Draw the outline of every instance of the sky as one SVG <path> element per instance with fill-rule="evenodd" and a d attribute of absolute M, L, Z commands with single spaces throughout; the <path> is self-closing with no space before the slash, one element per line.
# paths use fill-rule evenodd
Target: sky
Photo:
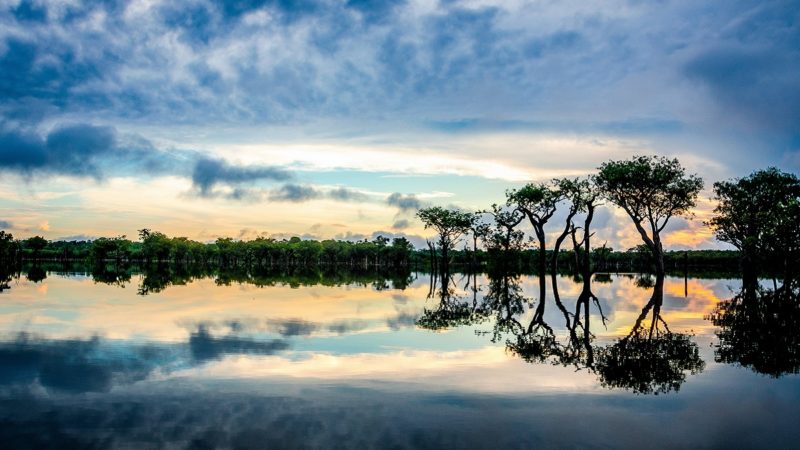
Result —
<path fill-rule="evenodd" d="M 796 1 L 453 1 L 285 0 L 263 1 L 0 1 L 0 228 L 22 238 L 37 235 L 56 240 L 122 235 L 134 238 L 141 227 L 208 242 L 220 236 L 249 239 L 259 236 L 354 239 L 405 235 L 418 245 L 430 234 L 413 215 L 421 206 L 440 205 L 478 211 L 504 201 L 504 192 L 528 182 L 593 173 L 603 161 L 645 154 L 672 156 L 707 182 L 692 220 L 673 220 L 664 241 L 668 248 L 724 248 L 701 222 L 712 214 L 712 182 L 742 176 L 771 165 L 796 174 L 800 171 L 800 3 Z M 597 213 L 595 241 L 623 250 L 640 243 L 626 215 L 609 205 Z M 551 233 L 561 226 L 558 216 L 552 220 Z"/>

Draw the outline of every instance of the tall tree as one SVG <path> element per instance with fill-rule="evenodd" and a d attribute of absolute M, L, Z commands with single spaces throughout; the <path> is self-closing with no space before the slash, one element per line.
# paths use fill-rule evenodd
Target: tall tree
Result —
<path fill-rule="evenodd" d="M 632 220 L 643 241 L 654 257 L 657 275 L 664 275 L 664 263 L 661 233 L 672 218 L 677 216 L 692 217 L 691 209 L 696 205 L 696 198 L 703 186 L 703 180 L 696 175 L 687 173 L 678 160 L 653 156 L 637 156 L 625 161 L 609 161 L 601 165 L 596 180 L 598 187 L 606 198 L 623 209 Z"/>
<path fill-rule="evenodd" d="M 559 190 L 549 183 L 529 183 L 521 188 L 507 192 L 507 202 L 508 206 L 514 206 L 525 214 L 534 230 L 539 246 L 539 270 L 541 274 L 545 273 L 547 265 L 546 248 L 546 235 L 544 229 L 546 224 L 556 211 L 557 205 L 562 198 Z"/>
<path fill-rule="evenodd" d="M 712 229 L 719 240 L 731 244 L 741 251 L 744 281 L 747 286 L 754 286 L 756 282 L 756 266 L 768 261 L 781 263 L 785 278 L 790 273 L 789 264 L 798 259 L 798 234 L 800 230 L 800 179 L 795 175 L 783 172 L 774 167 L 763 170 L 759 170 L 744 178 L 718 182 L 714 184 L 715 199 L 718 203 L 714 210 L 715 216 L 707 223 Z"/>
<path fill-rule="evenodd" d="M 457 243 L 464 234 L 468 233 L 473 222 L 473 216 L 471 213 L 435 206 L 421 209 L 417 212 L 417 216 L 422 220 L 425 228 L 432 228 L 438 233 L 438 243 L 442 253 L 441 269 L 445 273 L 449 273 L 449 252 Z"/>
<path fill-rule="evenodd" d="M 558 190 L 561 198 L 569 203 L 569 209 L 565 218 L 564 224 L 564 228 L 555 241 L 553 248 L 553 257 L 551 260 L 551 272 L 555 275 L 558 269 L 558 256 L 561 246 L 566 238 L 572 234 L 574 237 L 576 229 L 583 228 L 585 238 L 588 246 L 588 239 L 590 234 L 589 227 L 593 219 L 595 209 L 598 205 L 598 201 L 600 194 L 594 181 L 594 177 L 587 177 L 585 178 L 571 178 L 555 179 L 554 183 Z M 574 223 L 575 216 L 582 213 L 586 214 L 583 227 L 576 227 Z"/>
<path fill-rule="evenodd" d="M 540 305 L 544 304 L 546 294 L 545 275 L 547 265 L 545 225 L 553 215 L 561 198 L 561 192 L 550 184 L 542 183 L 536 184 L 530 183 L 517 190 L 507 191 L 507 204 L 515 207 L 524 213 L 533 228 L 539 245 L 538 254 L 538 262 L 540 297 Z"/>

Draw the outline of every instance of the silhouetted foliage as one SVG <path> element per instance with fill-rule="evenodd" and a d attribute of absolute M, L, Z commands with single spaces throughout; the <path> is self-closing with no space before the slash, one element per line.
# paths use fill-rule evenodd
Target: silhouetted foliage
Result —
<path fill-rule="evenodd" d="M 48 242 L 47 240 L 40 236 L 34 236 L 23 241 L 23 249 L 30 251 L 34 259 L 38 259 L 42 250 L 47 246 Z"/>
<path fill-rule="evenodd" d="M 41 267 L 37 265 L 33 265 L 35 266 L 30 267 L 27 272 L 26 277 L 29 281 L 36 283 L 43 281 L 47 278 L 47 272 Z"/>
<path fill-rule="evenodd" d="M 800 185 L 800 179 L 793 174 L 786 173 L 774 168 L 757 171 L 746 177 L 728 181 L 715 182 L 714 187 L 715 199 L 719 202 L 714 211 L 715 215 L 708 223 L 719 240 L 730 243 L 742 252 L 744 274 L 747 284 L 752 284 L 756 276 L 756 267 L 764 264 L 787 275 L 792 273 L 792 267 L 800 258 Z"/>
<path fill-rule="evenodd" d="M 651 156 L 638 156 L 629 160 L 621 161 L 610 161 L 602 164 L 596 178 L 597 186 L 606 198 L 624 210 L 632 220 L 642 239 L 654 256 L 657 274 L 663 275 L 665 271 L 661 233 L 673 216 L 691 216 L 691 210 L 695 205 L 697 196 L 703 185 L 702 179 L 695 175 L 688 175 L 677 159 Z"/>
<path fill-rule="evenodd" d="M 628 336 L 609 346 L 598 348 L 596 369 L 602 384 L 607 387 L 628 389 L 636 393 L 647 394 L 656 394 L 679 390 L 686 378 L 686 373 L 697 374 L 703 371 L 706 365 L 699 355 L 699 349 L 689 335 L 671 332 L 660 313 L 663 300 L 663 277 L 659 276 L 655 282 L 651 299 L 643 309 Z M 645 319 L 652 314 L 649 326 L 645 325 Z"/>
<path fill-rule="evenodd" d="M 800 283 L 795 281 L 776 290 L 745 285 L 741 292 L 731 299 L 719 303 L 708 318 L 719 330 L 715 333 L 719 339 L 715 352 L 715 361 L 747 367 L 754 371 L 777 378 L 787 374 L 800 374 L 800 334 L 797 330 L 800 323 Z"/>
<path fill-rule="evenodd" d="M 435 230 L 438 236 L 437 242 L 441 253 L 441 264 L 443 272 L 447 273 L 450 260 L 450 252 L 455 246 L 463 235 L 469 232 L 475 220 L 473 214 L 461 211 L 435 206 L 421 209 L 417 213 L 417 215 L 423 223 L 425 228 L 431 228 Z"/>

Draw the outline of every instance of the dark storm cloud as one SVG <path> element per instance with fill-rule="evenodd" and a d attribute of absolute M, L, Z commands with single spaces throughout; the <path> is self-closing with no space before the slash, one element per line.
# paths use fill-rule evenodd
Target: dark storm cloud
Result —
<path fill-rule="evenodd" d="M 722 107 L 741 116 L 749 122 L 763 127 L 780 129 L 793 126 L 800 121 L 800 50 L 785 48 L 783 52 L 775 52 L 773 48 L 764 48 L 726 45 L 710 49 L 700 54 L 686 65 L 685 72 L 689 78 L 704 83 Z"/>
<path fill-rule="evenodd" d="M 219 183 L 230 184 L 237 184 L 251 182 L 261 180 L 284 181 L 292 178 L 292 174 L 278 167 L 256 166 L 233 166 L 220 159 L 204 158 L 199 158 L 194 164 L 192 175 L 193 184 L 197 187 L 202 195 L 209 195 L 215 185 Z"/>

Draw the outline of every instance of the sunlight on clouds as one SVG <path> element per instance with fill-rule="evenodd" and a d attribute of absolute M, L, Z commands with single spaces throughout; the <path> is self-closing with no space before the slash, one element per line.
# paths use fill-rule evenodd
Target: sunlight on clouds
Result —
<path fill-rule="evenodd" d="M 474 159 L 462 156 L 453 156 L 432 150 L 408 149 L 383 150 L 333 145 L 307 146 L 303 145 L 284 145 L 280 146 L 266 145 L 235 145 L 214 149 L 218 153 L 239 158 L 249 163 L 268 163 L 286 166 L 301 171 L 319 171 L 343 169 L 413 174 L 440 174 L 481 176 L 485 178 L 524 181 L 534 177 L 537 172 L 535 169 L 518 168 L 491 160 Z"/>

